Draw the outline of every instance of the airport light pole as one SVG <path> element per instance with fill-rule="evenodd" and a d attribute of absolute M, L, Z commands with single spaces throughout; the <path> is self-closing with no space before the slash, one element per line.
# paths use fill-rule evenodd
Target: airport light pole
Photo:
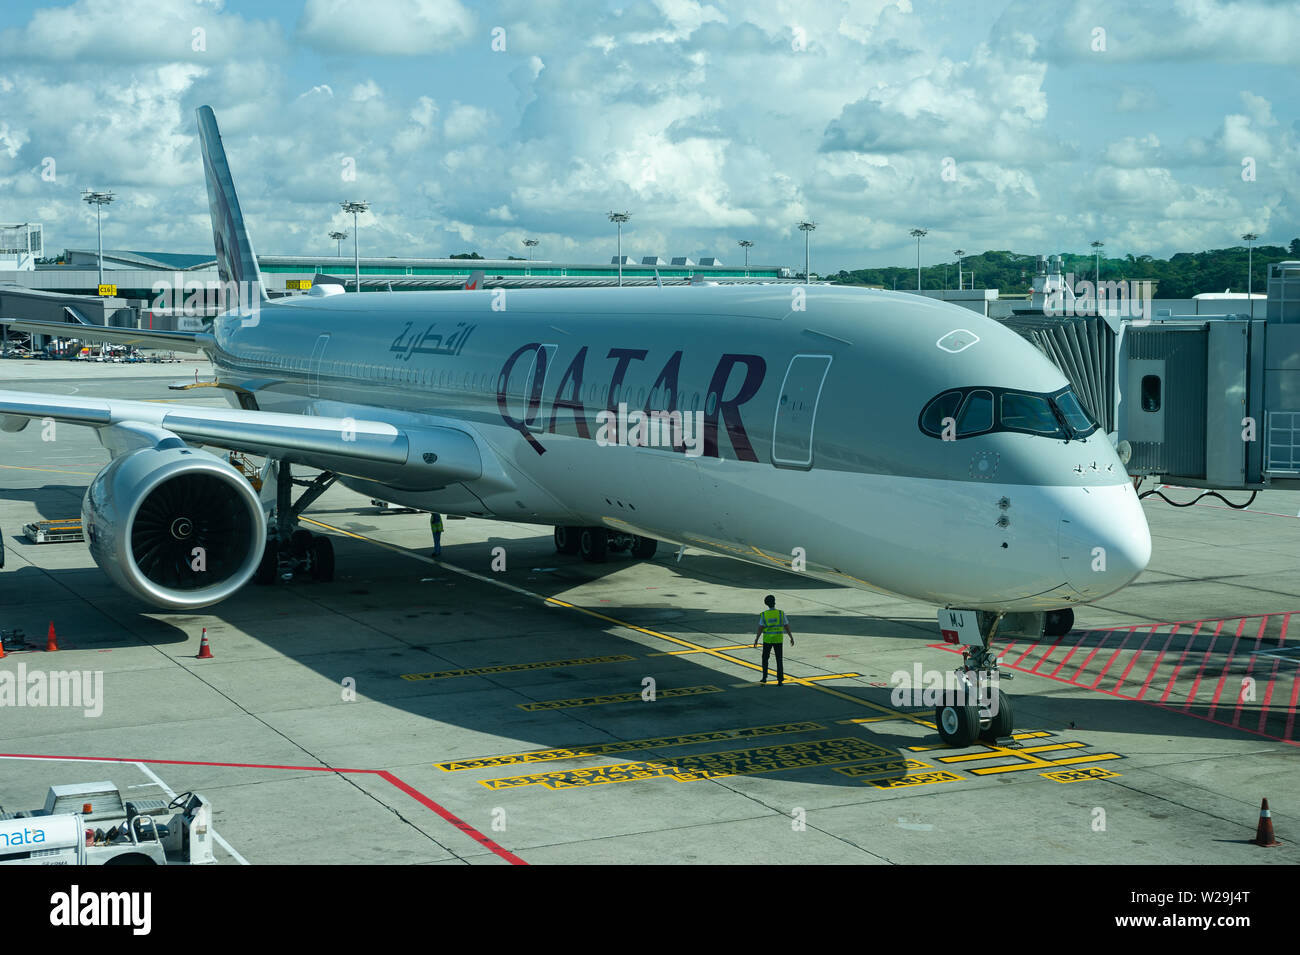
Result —
<path fill-rule="evenodd" d="M 921 238 L 928 234 L 928 230 L 923 228 L 915 228 L 908 233 L 917 239 L 917 292 L 921 292 L 921 262 L 920 258 L 921 254 Z"/>
<path fill-rule="evenodd" d="M 607 213 L 610 221 L 616 223 L 618 236 L 617 243 L 618 283 L 620 288 L 622 284 L 622 266 L 623 266 L 621 250 L 621 230 L 622 224 L 626 223 L 630 218 L 630 214 L 626 211 L 622 212 L 611 212 Z"/>
<path fill-rule="evenodd" d="M 533 251 L 540 241 L 532 238 L 526 238 L 522 240 L 522 244 L 528 249 L 528 258 L 529 264 L 527 274 L 531 275 L 531 264 L 533 257 Z"/>
<path fill-rule="evenodd" d="M 962 281 L 962 258 L 964 255 L 964 250 L 958 249 L 953 252 L 958 258 L 958 291 L 962 290 L 963 286 Z"/>
<path fill-rule="evenodd" d="M 1095 270 L 1094 283 L 1099 290 L 1099 264 L 1100 250 L 1104 247 L 1104 243 L 1099 240 L 1092 241 L 1090 246 L 1094 249 L 1095 263 Z"/>
<path fill-rule="evenodd" d="M 746 277 L 748 277 L 749 263 L 749 249 L 753 247 L 754 242 L 750 240 L 739 240 L 738 245 L 744 249 L 745 265 L 744 265 Z"/>
<path fill-rule="evenodd" d="M 1254 233 L 1247 233 L 1242 235 L 1242 239 L 1247 242 L 1248 250 L 1248 299 L 1250 303 L 1250 316 L 1253 320 L 1253 312 L 1254 308 L 1252 291 L 1253 287 L 1253 249 L 1252 244 L 1259 236 Z"/>
<path fill-rule="evenodd" d="M 818 225 L 814 222 L 809 220 L 805 220 L 798 223 L 798 228 L 805 233 L 805 284 L 810 284 L 811 280 L 810 265 L 810 233 L 815 230 Z"/>
<path fill-rule="evenodd" d="M 336 240 L 336 257 L 341 257 L 341 241 L 349 236 L 347 232 L 332 231 L 328 234 L 331 239 Z"/>
<path fill-rule="evenodd" d="M 101 220 L 101 211 L 103 206 L 110 204 L 116 198 L 112 192 L 103 192 L 91 190 L 86 190 L 82 196 L 82 200 L 96 207 L 98 259 L 98 285 L 103 285 L 102 237 Z"/>
<path fill-rule="evenodd" d="M 368 201 L 345 201 L 340 204 L 343 211 L 352 214 L 354 218 L 354 227 L 353 231 L 354 247 L 355 291 L 359 293 L 360 288 L 359 277 L 359 250 L 357 234 L 358 225 L 357 217 L 360 212 L 368 211 L 369 205 Z"/>

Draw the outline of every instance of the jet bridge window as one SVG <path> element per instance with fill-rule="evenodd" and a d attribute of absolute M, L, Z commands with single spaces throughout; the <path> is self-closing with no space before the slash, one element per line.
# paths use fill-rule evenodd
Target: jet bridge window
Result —
<path fill-rule="evenodd" d="M 1142 411 L 1152 413 L 1159 412 L 1161 407 L 1161 380 L 1159 376 L 1153 375 L 1147 375 L 1141 379 L 1141 393 L 1140 397 Z"/>

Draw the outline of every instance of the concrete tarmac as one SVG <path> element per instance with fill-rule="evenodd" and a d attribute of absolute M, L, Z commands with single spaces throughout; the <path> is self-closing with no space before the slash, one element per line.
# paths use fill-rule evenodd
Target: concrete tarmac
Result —
<path fill-rule="evenodd" d="M 194 789 L 213 800 L 221 863 L 1041 863 L 1300 863 L 1300 756 L 1296 723 L 1300 629 L 1300 493 L 1263 492 L 1247 512 L 1209 501 L 1183 509 L 1146 499 L 1155 548 L 1149 570 L 1125 591 L 1079 611 L 1074 631 L 1060 640 L 999 641 L 1015 714 L 1015 740 L 951 750 L 938 741 L 931 707 L 895 705 L 890 677 L 898 671 L 950 670 L 961 661 L 938 637 L 934 607 L 693 552 L 594 564 L 555 553 L 548 526 L 448 519 L 441 562 L 431 559 L 427 515 L 384 512 L 346 489 L 332 488 L 309 513 L 308 529 L 334 538 L 337 579 L 248 586 L 231 600 L 192 614 L 161 613 L 113 587 L 80 543 L 32 545 L 21 534 L 28 521 L 77 517 L 85 487 L 109 458 L 90 430 L 61 426 L 50 441 L 36 422 L 21 433 L 0 433 L 0 520 L 8 561 L 0 576 L 0 632 L 24 631 L 28 649 L 8 637 L 1 669 L 102 673 L 102 713 L 88 716 L 88 706 L 16 706 L 0 709 L 0 805 L 9 811 L 39 807 L 48 785 L 106 779 L 146 798 Z M 167 383 L 209 374 L 207 363 L 116 365 L 0 360 L 0 388 L 222 405 L 211 390 L 168 391 Z M 786 685 L 760 685 L 753 630 L 767 592 L 788 613 L 797 644 L 785 647 Z M 1265 850 L 1251 843 L 1265 796 L 1282 846 Z M 215 659 L 195 659 L 206 627 Z M 51 622 L 61 650 L 43 650 Z M 1165 491 L 1181 503 L 1195 492 Z"/>

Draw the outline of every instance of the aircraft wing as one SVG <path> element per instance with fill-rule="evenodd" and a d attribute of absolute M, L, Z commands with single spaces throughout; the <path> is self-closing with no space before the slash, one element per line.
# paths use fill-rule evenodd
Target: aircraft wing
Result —
<path fill-rule="evenodd" d="M 98 428 L 102 443 L 114 453 L 141 445 L 141 440 L 156 442 L 158 428 L 187 442 L 268 456 L 303 465 L 380 482 L 404 490 L 426 490 L 483 477 L 483 459 L 477 440 L 468 432 L 446 426 L 400 427 L 382 421 L 279 413 L 229 408 L 190 408 L 174 404 L 9 391 L 0 391 L 0 431 L 19 431 L 35 420 Z"/>
<path fill-rule="evenodd" d="M 212 340 L 209 334 L 200 332 L 160 331 L 95 325 L 81 322 L 47 322 L 0 318 L 0 325 L 15 331 L 88 341 L 100 341 L 149 348 L 191 352 L 200 352 Z"/>

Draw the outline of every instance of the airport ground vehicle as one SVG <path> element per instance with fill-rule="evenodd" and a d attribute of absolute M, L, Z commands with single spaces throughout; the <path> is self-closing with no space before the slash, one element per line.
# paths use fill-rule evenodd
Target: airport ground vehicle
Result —
<path fill-rule="evenodd" d="M 185 792 L 168 802 L 158 799 L 123 800 L 120 790 L 109 781 L 51 786 L 42 809 L 0 814 L 0 865 L 153 865 L 214 863 L 210 803 L 202 795 Z"/>

